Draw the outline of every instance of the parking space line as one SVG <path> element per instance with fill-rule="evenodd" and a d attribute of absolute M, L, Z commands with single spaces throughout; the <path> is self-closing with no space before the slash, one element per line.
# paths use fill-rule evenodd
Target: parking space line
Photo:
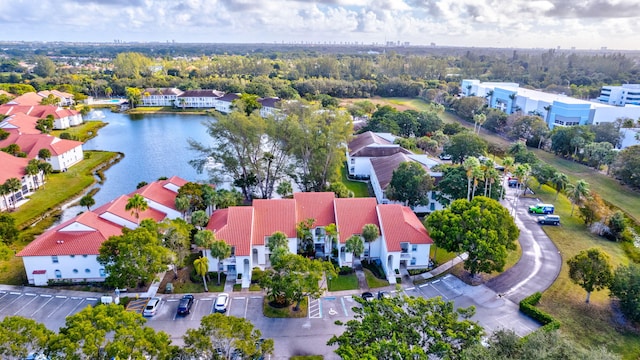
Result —
<path fill-rule="evenodd" d="M 28 296 L 37 296 L 37 294 L 33 293 L 26 293 L 23 295 Z"/>
<path fill-rule="evenodd" d="M 340 298 L 342 305 L 345 316 L 348 316 L 348 313 L 345 302 L 344 301 L 344 297 L 341 297 L 341 300 Z"/>
<path fill-rule="evenodd" d="M 45 298 L 49 298 L 53 297 L 53 295 L 47 294 L 41 294 L 40 296 Z"/>
<path fill-rule="evenodd" d="M 96 301 L 99 299 L 95 298 L 86 298 L 87 301 Z"/>
<path fill-rule="evenodd" d="M 428 283 L 424 283 L 426 284 L 422 284 L 418 286 L 418 288 L 422 288 L 426 286 L 427 286 L 431 285 Z"/>
<path fill-rule="evenodd" d="M 38 312 L 47 305 L 47 304 L 53 300 L 53 298 L 50 294 L 49 296 L 48 295 L 49 299 L 35 311 L 31 314 L 34 314 Z M 40 296 L 45 298 L 48 296 Z"/>
<path fill-rule="evenodd" d="M 415 287 L 409 287 L 411 288 L 407 288 L 404 290 L 410 291 L 415 290 Z"/>
<path fill-rule="evenodd" d="M 24 309 L 32 302 L 37 298 L 35 295 L 36 294 L 33 294 L 33 298 L 20 308 L 19 310 L 14 313 L 14 315 L 16 315 L 21 311 Z"/>
<path fill-rule="evenodd" d="M 16 294 L 21 296 L 16 297 L 13 301 L 12 301 L 8 304 L 2 308 L 0 309 L 0 313 L 1 312 L 9 306 L 13 304 L 15 302 L 22 297 L 21 293 Z"/>
<path fill-rule="evenodd" d="M 444 294 L 436 287 L 432 285 L 431 287 L 436 290 L 436 292 L 440 294 L 443 298 L 444 300 L 448 300 L 449 298 Z"/>
<path fill-rule="evenodd" d="M 22 295 L 22 293 L 20 292 L 10 292 L 11 295 Z"/>
<path fill-rule="evenodd" d="M 49 318 L 69 300 L 66 296 L 62 297 L 60 296 L 56 296 L 56 298 L 65 298 L 65 300 L 55 309 L 48 314 L 47 318 Z"/>
<path fill-rule="evenodd" d="M 248 298 L 245 302 L 245 307 L 244 316 L 245 320 L 247 318 L 248 306 L 248 302 L 249 304 Z"/>
<path fill-rule="evenodd" d="M 67 317 L 72 315 L 77 307 L 85 301 L 83 298 L 79 298 L 77 299 L 82 300 L 72 308 L 70 312 L 66 315 Z"/>
<path fill-rule="evenodd" d="M 66 299 L 67 297 L 68 296 L 60 295 L 56 295 L 56 298 Z"/>

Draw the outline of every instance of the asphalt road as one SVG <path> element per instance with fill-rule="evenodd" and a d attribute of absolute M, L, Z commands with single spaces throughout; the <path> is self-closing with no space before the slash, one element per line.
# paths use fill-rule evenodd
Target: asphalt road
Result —
<path fill-rule="evenodd" d="M 514 197 L 515 190 L 509 187 L 503 205 L 513 211 L 514 200 L 516 203 L 514 220 L 520 231 L 519 241 L 522 249 L 522 255 L 518 263 L 500 275 L 487 282 L 485 286 L 517 303 L 524 298 L 538 291 L 542 292 L 551 286 L 561 271 L 562 263 L 562 258 L 557 248 L 543 230 L 536 220 L 537 215 L 528 214 L 528 206 L 541 202 L 532 195 L 528 197 L 520 197 L 516 202 Z"/>

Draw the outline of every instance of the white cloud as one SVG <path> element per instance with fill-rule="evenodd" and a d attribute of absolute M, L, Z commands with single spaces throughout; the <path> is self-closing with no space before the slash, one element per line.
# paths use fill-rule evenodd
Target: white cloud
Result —
<path fill-rule="evenodd" d="M 585 47 L 634 48 L 640 26 L 640 14 L 637 10 L 638 0 L 584 0 L 579 2 L 564 0 L 348 0 L 79 0 L 15 0 L 0 2 L 0 21 L 4 24 L 2 39 L 7 40 L 23 40 L 110 41 L 114 39 L 142 41 L 153 41 L 174 39 L 181 42 L 222 41 L 228 42 L 239 41 L 267 42 L 295 40 L 318 41 L 336 41 L 381 42 L 387 39 L 423 44 L 434 42 L 445 45 L 495 46 L 498 38 L 500 46 L 533 47 Z"/>

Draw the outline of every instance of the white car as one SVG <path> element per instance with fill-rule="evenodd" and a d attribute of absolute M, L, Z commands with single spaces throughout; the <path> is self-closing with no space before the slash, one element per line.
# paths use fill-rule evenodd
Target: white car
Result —
<path fill-rule="evenodd" d="M 145 316 L 150 317 L 155 315 L 162 299 L 155 297 L 151 299 L 150 299 L 145 308 L 143 311 L 143 316 Z"/>
<path fill-rule="evenodd" d="M 214 306 L 214 312 L 225 313 L 227 310 L 230 298 L 228 293 L 220 293 L 216 299 Z"/>

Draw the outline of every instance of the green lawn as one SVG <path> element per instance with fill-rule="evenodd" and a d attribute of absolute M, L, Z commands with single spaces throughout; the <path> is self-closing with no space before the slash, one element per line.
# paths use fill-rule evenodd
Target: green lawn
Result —
<path fill-rule="evenodd" d="M 640 222 L 640 194 L 621 185 L 616 180 L 582 164 L 558 157 L 553 154 L 537 149 L 531 149 L 539 159 L 553 166 L 559 171 L 565 173 L 569 178 L 571 182 L 582 179 L 588 182 L 591 190 L 596 192 L 606 201 L 619 208 L 635 219 L 637 223 Z"/>
<path fill-rule="evenodd" d="M 342 166 L 341 170 L 342 182 L 347 188 L 353 192 L 355 197 L 370 197 L 368 186 L 366 182 L 356 181 L 352 181 L 347 178 L 346 163 Z"/>
<path fill-rule="evenodd" d="M 387 280 L 379 279 L 368 269 L 364 268 L 363 270 L 365 274 L 366 280 L 369 287 L 370 288 L 378 288 L 382 287 L 389 286 L 389 282 Z"/>
<path fill-rule="evenodd" d="M 85 189 L 95 182 L 95 178 L 92 171 L 100 165 L 109 161 L 114 158 L 117 154 L 113 152 L 89 151 L 84 151 L 90 157 L 73 166 L 66 172 L 51 174 L 47 176 L 45 185 L 30 196 L 30 200 L 18 208 L 13 214 L 17 227 L 22 228 L 47 212 L 54 209 L 66 201 L 79 194 Z"/>
<path fill-rule="evenodd" d="M 358 280 L 356 274 L 352 273 L 347 275 L 340 275 L 336 278 L 332 278 L 332 279 L 328 281 L 328 291 L 354 290 L 359 288 L 358 284 Z"/>
<path fill-rule="evenodd" d="M 99 129 L 107 125 L 107 123 L 100 121 L 87 121 L 80 125 L 62 130 L 52 130 L 51 135 L 58 137 L 63 133 L 68 133 L 74 137 L 79 141 L 84 142 L 96 136 Z"/>

